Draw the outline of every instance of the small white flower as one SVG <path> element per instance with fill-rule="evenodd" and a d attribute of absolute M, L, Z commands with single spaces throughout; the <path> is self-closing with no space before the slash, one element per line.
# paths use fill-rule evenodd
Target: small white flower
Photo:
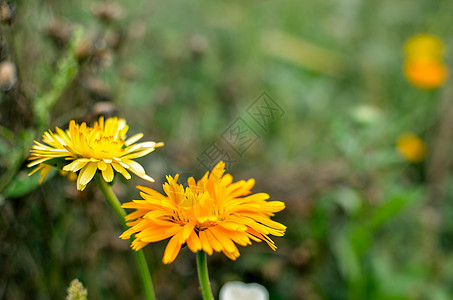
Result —
<path fill-rule="evenodd" d="M 269 293 L 265 287 L 257 283 L 251 283 L 247 284 L 239 281 L 234 281 L 225 283 L 220 291 L 220 300 L 269 300 Z"/>
<path fill-rule="evenodd" d="M 358 122 L 364 124 L 372 124 L 377 122 L 381 120 L 382 118 L 382 111 L 378 108 L 375 106 L 370 105 L 366 104 L 360 104 L 353 109 L 351 113 L 352 117 Z"/>

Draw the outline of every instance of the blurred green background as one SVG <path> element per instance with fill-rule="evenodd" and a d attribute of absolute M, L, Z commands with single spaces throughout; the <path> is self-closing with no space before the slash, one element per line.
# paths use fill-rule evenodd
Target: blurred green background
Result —
<path fill-rule="evenodd" d="M 139 161 L 156 181 L 151 185 L 136 177 L 126 182 L 117 175 L 114 189 L 122 202 L 140 198 L 134 185 L 146 184 L 160 191 L 166 174 L 201 175 L 205 170 L 199 162 L 212 163 L 206 156 L 214 143 L 234 158 L 228 170 L 236 179 L 256 178 L 255 192 L 268 192 L 272 199 L 285 201 L 287 208 L 273 218 L 289 227 L 284 238 L 275 238 L 278 249 L 274 252 L 262 243 L 240 249 L 241 257 L 234 262 L 217 253 L 207 259 L 215 296 L 227 280 L 262 283 L 270 291 L 271 299 L 336 300 L 450 300 L 453 294 L 453 196 L 451 166 L 453 131 L 453 90 L 449 81 L 437 90 L 424 91 L 411 86 L 402 73 L 404 42 L 416 33 L 430 33 L 439 36 L 447 46 L 446 64 L 451 66 L 453 33 L 453 2 L 422 0 L 221 1 L 193 0 L 95 2 L 86 0 L 21 1 L 1 2 L 0 61 L 14 64 L 0 72 L 0 299 L 64 299 L 69 281 L 78 277 L 88 290 L 89 299 L 143 299 L 144 295 L 128 241 L 118 239 L 122 231 L 118 220 L 92 182 L 83 193 L 76 190 L 74 183 L 54 174 L 38 187 L 39 175 L 27 177 L 26 158 L 32 145 L 46 129 L 66 128 L 70 120 L 93 122 L 100 115 L 124 117 L 130 126 L 129 134 L 144 132 L 144 140 L 163 141 L 165 146 Z M 167 266 L 161 263 L 166 241 L 147 246 L 144 251 L 152 270 L 158 299 L 200 299 L 194 254 L 184 248 L 174 263 Z M 410 131 L 425 140 L 428 156 L 421 162 L 411 163 L 397 153 L 397 137 Z M 240 117 L 254 142 L 242 145 L 239 153 L 231 152 L 228 137 Z M 262 106 L 263 91 L 268 102 L 281 109 L 261 127 L 248 112 Z"/>

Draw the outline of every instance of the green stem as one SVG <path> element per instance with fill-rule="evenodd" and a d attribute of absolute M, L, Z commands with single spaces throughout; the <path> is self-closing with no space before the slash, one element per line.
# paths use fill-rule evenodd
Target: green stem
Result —
<path fill-rule="evenodd" d="M 104 180 L 100 174 L 96 174 L 95 178 L 97 185 L 105 197 L 107 201 L 114 211 L 120 220 L 124 229 L 128 229 L 125 219 L 126 213 L 122 207 L 120 202 L 112 190 L 109 184 Z M 145 291 L 146 299 L 149 300 L 155 300 L 155 296 L 153 287 L 152 280 L 146 260 L 143 251 L 139 250 L 140 251 L 133 251 L 139 270 L 142 280 Z M 133 239 L 131 237 L 131 242 Z"/>
<path fill-rule="evenodd" d="M 203 251 L 198 251 L 196 255 L 197 256 L 197 260 L 198 276 L 202 292 L 203 300 L 214 300 L 210 286 L 208 272 L 207 266 L 206 253 Z"/>

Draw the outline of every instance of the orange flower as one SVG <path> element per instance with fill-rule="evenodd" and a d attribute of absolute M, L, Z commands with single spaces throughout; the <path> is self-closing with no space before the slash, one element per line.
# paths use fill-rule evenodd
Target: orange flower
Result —
<path fill-rule="evenodd" d="M 268 235 L 283 236 L 286 230 L 285 226 L 270 219 L 275 213 L 284 209 L 285 205 L 280 201 L 267 201 L 269 195 L 265 193 L 260 193 L 249 195 L 254 184 L 254 180 L 234 182 L 231 175 L 225 173 L 225 164 L 220 161 L 211 173 L 207 172 L 197 183 L 192 176 L 188 181 L 188 188 L 177 183 L 179 175 L 174 178 L 167 176 L 167 182 L 163 186 L 166 196 L 146 187 L 138 187 L 144 200 L 137 200 L 123 204 L 123 208 L 132 208 L 137 210 L 126 216 L 127 225 L 132 226 L 119 237 L 123 239 L 129 239 L 131 235 L 135 233 L 135 238 L 131 245 L 133 249 L 138 250 L 150 243 L 170 238 L 162 260 L 166 264 L 173 262 L 184 244 L 194 253 L 202 250 L 210 255 L 215 251 L 224 253 L 228 258 L 234 260 L 241 255 L 235 243 L 244 246 L 251 244 L 252 240 L 257 242 L 264 241 L 275 251 L 276 247 Z"/>
<path fill-rule="evenodd" d="M 441 61 L 436 59 L 424 58 L 418 59 L 411 59 L 407 61 L 404 66 L 404 73 L 408 81 L 416 87 L 422 89 L 428 90 L 436 88 L 442 86 L 446 80 L 448 75 L 448 71 L 446 65 Z"/>
<path fill-rule="evenodd" d="M 445 49 L 443 42 L 436 36 L 428 34 L 420 34 L 412 37 L 406 42 L 404 48 L 406 59 L 403 70 L 405 76 L 410 83 L 419 89 L 428 90 L 438 88 L 444 84 L 448 76 L 448 69 L 443 60 Z"/>

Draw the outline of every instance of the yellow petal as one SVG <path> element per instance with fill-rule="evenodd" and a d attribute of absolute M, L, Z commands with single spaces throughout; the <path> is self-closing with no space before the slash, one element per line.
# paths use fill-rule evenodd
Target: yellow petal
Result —
<path fill-rule="evenodd" d="M 40 170 L 42 170 L 40 169 L 44 166 L 42 165 L 40 165 L 37 167 L 28 174 L 28 176 L 30 176 L 34 174 Z"/>
<path fill-rule="evenodd" d="M 143 136 L 143 134 L 141 133 L 139 133 L 129 138 L 125 141 L 126 146 L 129 146 L 141 139 Z"/>
<path fill-rule="evenodd" d="M 78 159 L 63 167 L 63 170 L 66 171 L 76 172 L 85 166 L 89 161 L 88 159 Z"/>
<path fill-rule="evenodd" d="M 228 252 L 234 252 L 238 251 L 237 247 L 235 245 L 231 240 L 228 235 L 225 235 L 224 232 L 223 232 L 216 227 L 218 226 L 213 226 L 215 227 L 211 227 L 207 230 L 211 232 L 222 246 L 222 248 L 226 250 Z"/>
<path fill-rule="evenodd" d="M 234 261 L 240 256 L 239 251 L 232 252 L 222 251 L 228 258 Z"/>
<path fill-rule="evenodd" d="M 112 182 L 114 177 L 114 173 L 111 165 L 110 164 L 106 164 L 106 166 L 104 170 L 102 170 L 102 174 L 105 181 L 108 182 Z M 98 164 L 98 168 L 99 166 L 100 161 Z"/>
<path fill-rule="evenodd" d="M 142 178 L 149 181 L 154 182 L 154 179 L 153 179 L 147 175 L 146 175 L 145 171 L 142 166 L 138 163 L 132 160 L 126 159 L 125 158 L 122 162 L 128 166 L 129 166 L 129 170 L 133 173 Z"/>
<path fill-rule="evenodd" d="M 163 260 L 162 260 L 164 264 L 168 264 L 174 261 L 178 254 L 181 248 L 181 244 L 179 242 L 180 237 L 179 234 L 177 234 L 171 238 L 166 247 L 164 254 Z"/>
<path fill-rule="evenodd" d="M 52 159 L 48 157 L 46 157 L 44 158 L 38 159 L 31 162 L 26 166 L 28 167 L 32 167 L 36 165 L 40 164 L 46 161 Z"/>
<path fill-rule="evenodd" d="M 46 165 L 41 169 L 40 174 L 41 175 L 40 182 L 39 181 L 40 185 L 44 180 L 45 178 L 52 168 L 50 165 Z"/>
<path fill-rule="evenodd" d="M 206 235 L 205 231 L 200 231 L 199 233 L 199 237 L 201 242 L 203 251 L 210 255 L 212 255 L 213 251 L 213 249 Z"/>
<path fill-rule="evenodd" d="M 138 251 L 147 245 L 148 243 L 142 241 L 138 239 L 136 239 L 132 242 L 132 246 L 131 244 L 133 250 Z"/>
<path fill-rule="evenodd" d="M 107 164 L 102 160 L 98 162 L 97 167 L 99 170 L 103 171 L 107 168 Z"/>
<path fill-rule="evenodd" d="M 97 163 L 93 162 L 88 163 L 85 167 L 83 167 L 80 172 L 77 181 L 77 189 L 79 190 L 83 190 L 89 181 L 92 179 L 96 172 L 97 168 Z"/>
<path fill-rule="evenodd" d="M 163 240 L 173 236 L 179 232 L 181 231 L 180 226 L 164 227 L 160 227 L 156 227 L 151 229 L 146 229 L 136 235 L 136 237 L 141 239 L 142 241 L 150 243 L 151 242 L 155 242 Z"/>
<path fill-rule="evenodd" d="M 200 240 L 196 232 L 194 231 L 192 231 L 190 237 L 186 240 L 188 246 L 191 251 L 195 253 L 201 250 L 202 250 L 202 245 Z"/>
<path fill-rule="evenodd" d="M 183 230 L 181 235 L 181 239 L 180 242 L 184 243 L 189 237 L 193 231 L 195 226 L 195 224 L 193 223 L 188 223 L 184 225 Z"/>
<path fill-rule="evenodd" d="M 131 175 L 127 172 L 125 168 L 118 163 L 114 162 L 111 164 L 115 170 L 121 174 L 128 180 L 131 178 Z"/>
<path fill-rule="evenodd" d="M 209 243 L 212 247 L 214 250 L 214 251 L 218 252 L 222 251 L 223 247 L 223 246 L 212 233 L 210 230 L 212 228 L 209 228 L 204 231 L 206 235 L 207 239 Z"/>
<path fill-rule="evenodd" d="M 281 230 L 286 230 L 286 226 L 285 226 L 282 224 L 272 220 L 270 218 L 260 215 L 255 214 L 250 216 L 252 218 L 256 221 L 262 223 L 262 224 L 274 229 Z"/>

